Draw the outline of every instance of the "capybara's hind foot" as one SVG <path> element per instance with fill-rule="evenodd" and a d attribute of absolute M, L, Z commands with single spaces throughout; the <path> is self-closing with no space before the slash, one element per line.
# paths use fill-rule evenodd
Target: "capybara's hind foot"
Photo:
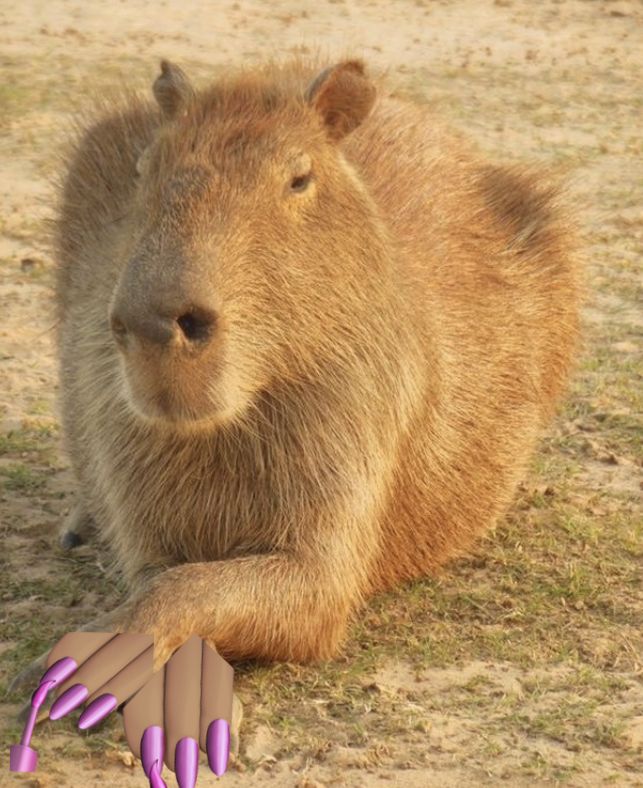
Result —
<path fill-rule="evenodd" d="M 94 523 L 93 519 L 82 503 L 76 503 L 72 508 L 64 521 L 60 531 L 59 542 L 61 547 L 66 550 L 72 549 L 84 543 L 87 539 L 94 527 Z"/>

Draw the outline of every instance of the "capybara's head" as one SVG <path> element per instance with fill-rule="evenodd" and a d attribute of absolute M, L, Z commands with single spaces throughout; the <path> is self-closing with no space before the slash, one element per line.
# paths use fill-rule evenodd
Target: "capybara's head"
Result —
<path fill-rule="evenodd" d="M 191 429 L 230 423 L 251 407 L 255 395 L 275 382 L 307 380 L 331 358 L 360 353 L 353 346 L 380 306 L 390 264 L 387 236 L 367 188 L 342 153 L 341 141 L 369 115 L 377 93 L 360 60 L 347 59 L 297 82 L 286 73 L 250 70 L 223 78 L 207 89 L 197 92 L 181 69 L 164 61 L 153 89 L 160 110 L 158 128 L 138 160 L 136 195 L 123 245 L 123 265 L 109 305 L 110 326 L 121 355 L 127 399 L 140 418 Z"/>

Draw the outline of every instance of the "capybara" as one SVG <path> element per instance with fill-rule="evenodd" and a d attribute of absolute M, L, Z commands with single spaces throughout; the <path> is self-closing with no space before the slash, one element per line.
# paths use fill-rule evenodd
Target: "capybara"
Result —
<path fill-rule="evenodd" d="M 196 88 L 180 68 L 164 60 L 153 90 L 155 101 L 130 93 L 121 103 L 108 101 L 84 127 L 68 159 L 55 225 L 62 418 L 67 449 L 78 481 L 78 500 L 66 524 L 66 544 L 80 538 L 90 522 L 110 546 L 131 591 L 120 626 L 155 635 L 159 661 L 194 633 L 211 642 L 225 659 L 316 661 L 336 655 L 353 617 L 371 595 L 428 574 L 462 552 L 505 512 L 538 439 L 564 388 L 577 348 L 580 270 L 572 222 L 549 175 L 522 166 L 493 164 L 464 137 L 440 124 L 429 106 L 395 93 L 385 72 L 372 76 L 361 57 L 338 58 L 335 63 L 298 56 L 230 70 L 205 89 Z"/>

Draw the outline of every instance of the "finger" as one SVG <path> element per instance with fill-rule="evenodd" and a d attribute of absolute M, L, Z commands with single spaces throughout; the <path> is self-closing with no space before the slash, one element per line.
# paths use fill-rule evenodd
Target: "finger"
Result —
<path fill-rule="evenodd" d="M 57 642 L 50 652 L 47 661 L 47 665 L 51 666 L 43 678 L 43 682 L 56 665 L 60 664 L 65 660 L 72 660 L 78 668 L 101 648 L 115 637 L 114 633 L 94 633 L 74 632 L 66 635 Z M 76 677 L 69 676 L 69 681 L 57 681 L 51 697 L 53 699 L 60 697 L 71 686 L 77 681 Z M 80 704 L 85 699 L 78 696 L 77 690 L 73 699 L 78 699 L 76 705 Z"/>
<path fill-rule="evenodd" d="M 111 693 L 119 700 L 119 705 L 133 696 L 147 681 L 152 676 L 153 654 L 154 648 L 151 646 L 129 663 L 120 671 L 88 696 L 87 703 L 89 704 L 100 695 Z"/>
<path fill-rule="evenodd" d="M 30 720 L 35 724 L 46 718 L 48 714 L 48 708 L 51 703 L 51 698 L 48 693 L 76 671 L 77 665 L 73 659 L 64 657 L 51 665 L 40 678 L 38 685 L 29 702 L 23 706 L 18 716 L 18 722 L 25 723 Z M 44 657 L 39 662 L 44 665 L 46 661 Z"/>
<path fill-rule="evenodd" d="M 151 788 L 167 788 L 161 777 L 165 750 L 164 733 L 164 703 L 165 667 L 154 673 L 143 687 L 123 707 L 123 718 L 125 731 L 128 743 L 133 754 L 141 759 L 144 772 L 149 778 Z"/>
<path fill-rule="evenodd" d="M 175 773 L 180 788 L 191 788 L 195 785 L 198 767 L 201 675 L 202 640 L 195 634 L 175 652 L 167 663 L 165 668 L 166 676 L 164 709 L 166 738 L 165 761 Z"/>
<path fill-rule="evenodd" d="M 79 667 L 116 637 L 115 633 L 104 632 L 98 633 L 74 632 L 66 635 L 57 642 L 51 651 L 47 660 L 49 665 L 62 655 L 72 656 Z M 78 680 L 75 675 L 67 681 L 60 683 L 55 689 L 52 697 L 56 699 L 66 693 Z M 63 708 L 59 704 L 58 709 Z M 78 702 L 82 702 L 82 697 Z"/>
<path fill-rule="evenodd" d="M 60 688 L 60 695 L 50 711 L 50 719 L 58 719 L 75 709 L 88 698 L 91 693 L 108 681 L 144 651 L 151 646 L 153 641 L 150 635 L 139 634 L 118 635 L 110 640 L 85 661 L 73 677 L 67 680 Z"/>
<path fill-rule="evenodd" d="M 141 742 L 145 730 L 149 727 L 164 729 L 164 704 L 165 666 L 158 671 L 154 672 L 147 682 L 125 705 L 123 709 L 123 721 L 128 744 L 133 754 L 142 759 Z M 164 751 L 162 748 L 160 758 L 162 763 L 164 756 Z"/>
<path fill-rule="evenodd" d="M 45 671 L 61 658 L 72 657 L 79 666 L 90 655 L 111 638 L 115 637 L 115 633 L 89 633 L 75 632 L 63 636 L 54 646 L 51 650 L 42 654 L 12 680 L 7 689 L 11 693 L 28 685 L 32 685 L 39 680 Z"/>
<path fill-rule="evenodd" d="M 135 694 L 146 682 L 152 674 L 153 664 L 153 646 L 150 647 L 133 660 L 115 676 L 93 692 L 87 699 L 87 706 L 79 720 L 78 726 L 82 731 L 99 722 L 112 711 Z"/>
<path fill-rule="evenodd" d="M 65 680 L 71 676 L 82 662 L 106 642 L 113 637 L 113 633 L 88 634 L 80 633 L 69 633 L 61 638 L 48 653 L 43 654 L 26 669 L 14 679 L 9 689 L 38 681 L 40 686 L 48 680 L 54 680 L 49 689 L 52 693 L 47 700 L 43 698 L 39 706 L 35 721 L 39 722 L 48 717 L 48 707 L 54 698 L 63 692 Z M 17 718 L 20 723 L 25 723 L 31 714 L 33 705 L 31 701 L 22 707 Z"/>
<path fill-rule="evenodd" d="M 232 716 L 234 671 L 231 665 L 219 655 L 216 650 L 203 641 L 202 648 L 200 725 L 199 741 L 202 750 L 207 752 L 210 768 L 217 776 L 221 776 L 227 768 L 230 746 L 230 727 Z"/>
<path fill-rule="evenodd" d="M 49 653 L 46 662 L 48 668 L 59 660 L 65 657 L 72 657 L 79 667 L 91 656 L 109 641 L 115 637 L 115 633 L 105 632 L 96 633 L 82 632 L 73 632 L 65 635 L 56 643 Z"/>

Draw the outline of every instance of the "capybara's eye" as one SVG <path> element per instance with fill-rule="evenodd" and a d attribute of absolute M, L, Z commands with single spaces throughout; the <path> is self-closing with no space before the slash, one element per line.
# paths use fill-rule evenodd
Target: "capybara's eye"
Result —
<path fill-rule="evenodd" d="M 295 177 L 291 180 L 290 185 L 290 190 L 294 192 L 301 192 L 305 190 L 308 186 L 312 178 L 312 173 L 307 173 L 307 174 Z"/>

